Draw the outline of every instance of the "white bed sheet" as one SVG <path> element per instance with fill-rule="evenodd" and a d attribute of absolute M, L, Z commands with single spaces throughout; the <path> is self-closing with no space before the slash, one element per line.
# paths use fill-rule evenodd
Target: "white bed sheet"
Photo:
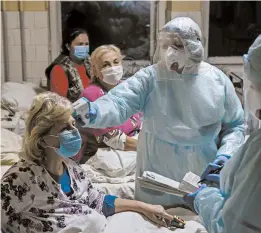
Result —
<path fill-rule="evenodd" d="M 17 162 L 19 159 L 18 153 L 20 152 L 22 144 L 22 137 L 15 133 L 7 129 L 1 128 L 1 163 L 8 161 L 10 162 L 10 166 L 12 162 L 13 163 Z"/>
<path fill-rule="evenodd" d="M 108 218 L 108 222 L 106 227 L 104 233 L 157 233 L 169 233 L 173 232 L 178 233 L 207 233 L 203 225 L 198 221 L 197 222 L 198 217 L 190 211 L 181 208 L 177 208 L 171 210 L 174 214 L 179 216 L 186 220 L 186 225 L 184 229 L 180 229 L 170 230 L 166 228 L 162 227 L 160 228 L 148 221 L 141 215 L 133 212 L 128 212 L 120 213 Z"/>
<path fill-rule="evenodd" d="M 93 185 L 105 193 L 115 195 L 122 198 L 132 199 L 134 198 L 135 180 L 135 174 L 130 175 L 128 176 L 116 178 L 110 177 L 104 174 L 101 170 L 97 170 L 91 166 L 86 164 L 81 165 L 85 171 L 86 171 L 89 178 Z"/>
<path fill-rule="evenodd" d="M 88 160 L 86 164 L 82 165 L 83 169 L 86 171 L 91 182 L 98 188 L 107 194 L 111 194 L 123 198 L 132 199 L 134 198 L 135 180 L 136 163 L 137 151 L 123 151 L 112 149 L 106 149 L 99 149 L 95 155 Z"/>

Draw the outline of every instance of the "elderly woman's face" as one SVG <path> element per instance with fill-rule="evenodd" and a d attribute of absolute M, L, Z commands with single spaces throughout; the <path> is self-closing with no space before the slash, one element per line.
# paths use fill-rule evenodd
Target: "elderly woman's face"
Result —
<path fill-rule="evenodd" d="M 47 145 L 51 147 L 59 148 L 60 144 L 59 139 L 58 137 L 53 137 L 48 135 L 58 136 L 58 134 L 66 130 L 72 130 L 76 128 L 75 125 L 75 120 L 71 115 L 70 118 L 66 121 L 55 124 L 54 125 L 48 133 L 48 134 L 44 136 L 44 140 Z"/>
<path fill-rule="evenodd" d="M 113 66 L 117 66 L 122 65 L 122 59 L 120 56 L 120 55 L 113 51 L 106 51 L 108 52 L 101 51 L 100 54 L 98 52 L 97 57 L 97 63 L 95 67 L 96 67 L 97 77 L 101 78 L 103 77 L 101 73 L 102 70 Z"/>

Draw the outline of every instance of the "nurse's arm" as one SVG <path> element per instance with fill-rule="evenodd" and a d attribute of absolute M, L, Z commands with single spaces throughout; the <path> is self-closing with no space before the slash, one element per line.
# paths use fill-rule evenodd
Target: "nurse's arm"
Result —
<path fill-rule="evenodd" d="M 97 113 L 95 120 L 91 121 L 89 127 L 94 128 L 104 128 L 113 126 L 117 126 L 123 124 L 129 118 L 135 114 L 139 112 L 143 112 L 143 110 L 153 82 L 151 67 L 149 67 L 139 71 L 133 76 L 127 80 L 123 82 L 111 90 L 108 94 L 103 96 L 94 102 L 91 103 L 91 108 L 95 109 Z"/>
<path fill-rule="evenodd" d="M 222 209 L 224 205 L 225 201 L 225 199 L 218 188 L 206 188 L 201 191 L 198 194 L 195 199 L 194 206 L 195 209 L 198 214 L 202 217 L 203 221 L 203 223 L 209 233 L 217 233 L 224 232 L 224 223 L 222 217 Z"/>
<path fill-rule="evenodd" d="M 224 77 L 225 83 L 225 98 L 224 102 L 225 106 L 225 114 L 222 121 L 221 142 L 220 148 L 217 153 L 217 157 L 220 155 L 224 155 L 229 158 L 233 155 L 244 142 L 244 113 L 241 104 L 237 95 L 235 89 L 230 80 L 226 77 Z"/>

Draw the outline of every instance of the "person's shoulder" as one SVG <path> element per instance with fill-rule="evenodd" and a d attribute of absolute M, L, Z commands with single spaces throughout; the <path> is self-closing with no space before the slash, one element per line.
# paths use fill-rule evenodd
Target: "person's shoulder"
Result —
<path fill-rule="evenodd" d="M 210 64 L 206 62 L 202 62 L 202 66 L 204 70 L 208 70 L 209 77 L 213 79 L 217 80 L 224 85 L 229 81 L 230 81 L 228 76 L 227 76 L 225 68 L 221 67 L 218 67 Z"/>
<path fill-rule="evenodd" d="M 57 73 L 62 73 L 60 72 L 64 73 L 65 72 L 63 67 L 61 67 L 63 66 L 59 64 L 55 64 L 52 68 L 51 70 L 51 74 L 54 74 L 54 72 L 57 76 Z"/>
<path fill-rule="evenodd" d="M 33 177 L 41 175 L 42 169 L 42 167 L 36 163 L 32 162 L 29 162 L 24 160 L 20 160 L 20 161 L 11 166 L 9 170 L 8 169 L 1 179 L 1 183 L 6 182 L 10 182 L 10 180 L 16 180 L 16 182 L 29 182 L 30 179 L 31 181 Z"/>
<path fill-rule="evenodd" d="M 222 73 L 224 74 L 219 68 L 213 65 L 203 61 L 200 64 L 199 69 L 199 73 L 209 73 L 207 72 L 214 74 L 222 74 Z M 213 78 L 213 75 L 212 76 Z"/>
<path fill-rule="evenodd" d="M 86 88 L 83 90 L 86 91 L 84 90 L 89 91 L 98 92 L 102 90 L 102 88 L 101 87 L 95 84 L 91 84 Z"/>
<path fill-rule="evenodd" d="M 126 80 L 132 80 L 130 79 L 135 78 L 139 80 L 144 80 L 148 81 L 149 80 L 153 80 L 153 77 L 156 77 L 156 65 L 154 64 L 155 65 L 151 65 L 141 69 L 134 74 L 133 76 Z"/>
<path fill-rule="evenodd" d="M 85 97 L 86 98 L 90 101 L 94 101 L 105 94 L 103 90 L 100 86 L 93 84 L 89 85 L 87 88 L 86 87 L 82 93 L 81 97 Z"/>
<path fill-rule="evenodd" d="M 137 73 L 140 72 L 144 72 L 148 74 L 154 74 L 155 71 L 156 73 L 156 68 L 157 64 L 152 64 L 154 65 L 150 65 L 139 70 Z"/>

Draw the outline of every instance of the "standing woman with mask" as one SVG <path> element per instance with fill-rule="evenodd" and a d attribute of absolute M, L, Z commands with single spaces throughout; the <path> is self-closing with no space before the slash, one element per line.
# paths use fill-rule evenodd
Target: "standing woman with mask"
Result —
<path fill-rule="evenodd" d="M 47 79 L 47 85 L 49 90 L 69 99 L 72 102 L 76 101 L 80 96 L 82 92 L 88 85 L 90 81 L 90 68 L 88 60 L 89 50 L 89 39 L 86 30 L 77 28 L 73 28 L 65 31 L 63 36 L 62 49 L 61 53 L 47 68 L 45 72 Z"/>

